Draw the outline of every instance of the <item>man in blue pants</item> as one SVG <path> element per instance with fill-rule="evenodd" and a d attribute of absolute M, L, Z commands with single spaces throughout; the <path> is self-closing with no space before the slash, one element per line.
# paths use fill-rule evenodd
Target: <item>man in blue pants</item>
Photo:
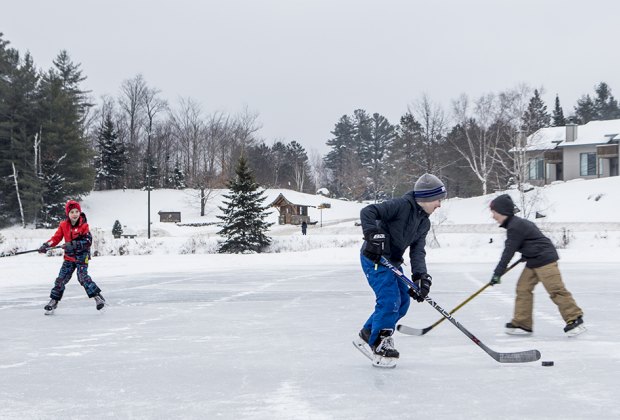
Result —
<path fill-rule="evenodd" d="M 388 367 L 394 366 L 399 353 L 394 347 L 392 336 L 397 321 L 406 314 L 410 304 L 410 296 L 421 303 L 429 292 L 433 280 L 427 272 L 425 260 L 425 246 L 426 236 L 430 228 L 429 216 L 441 206 L 441 202 L 447 195 L 445 186 L 435 175 L 424 174 L 416 182 L 413 190 L 401 197 L 378 204 L 373 204 L 362 209 L 360 216 L 365 241 L 361 249 L 361 265 L 369 284 L 375 293 L 376 301 L 374 311 L 364 325 L 355 344 L 359 347 L 367 344 L 372 351 L 373 365 Z M 408 246 L 413 280 L 419 287 L 418 294 L 400 281 L 391 270 L 380 264 L 381 256 L 385 257 L 400 270 L 404 253 Z"/>

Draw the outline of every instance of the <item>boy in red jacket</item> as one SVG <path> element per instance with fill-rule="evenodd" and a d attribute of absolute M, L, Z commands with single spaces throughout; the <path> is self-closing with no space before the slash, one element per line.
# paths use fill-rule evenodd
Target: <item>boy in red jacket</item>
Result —
<path fill-rule="evenodd" d="M 97 311 L 103 309 L 106 304 L 99 288 L 88 274 L 88 266 L 92 238 L 85 214 L 81 212 L 81 207 L 78 202 L 70 200 L 66 202 L 65 211 L 68 218 L 60 222 L 58 229 L 51 239 L 41 245 L 38 252 L 46 253 L 49 248 L 55 246 L 64 238 L 64 243 L 62 247 L 65 252 L 63 264 L 50 294 L 51 301 L 44 307 L 48 315 L 53 313 L 62 298 L 65 288 L 73 273 L 77 268 L 77 277 L 79 282 L 84 288 L 89 298 L 95 298 Z"/>

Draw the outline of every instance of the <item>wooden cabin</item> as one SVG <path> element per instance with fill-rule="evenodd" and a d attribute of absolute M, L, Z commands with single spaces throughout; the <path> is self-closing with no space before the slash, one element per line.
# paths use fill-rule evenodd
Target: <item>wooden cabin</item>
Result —
<path fill-rule="evenodd" d="M 281 192 L 276 199 L 270 204 L 270 207 L 276 207 L 280 213 L 278 220 L 278 224 L 287 224 L 300 225 L 304 221 L 309 224 L 312 224 L 308 215 L 308 207 L 315 207 L 313 206 L 293 203 L 286 199 Z"/>

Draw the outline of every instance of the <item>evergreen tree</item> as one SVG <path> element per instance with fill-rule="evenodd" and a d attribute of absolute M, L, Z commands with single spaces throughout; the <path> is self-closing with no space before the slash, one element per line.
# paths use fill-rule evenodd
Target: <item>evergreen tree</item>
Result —
<path fill-rule="evenodd" d="M 420 163 L 420 151 L 423 150 L 422 126 L 409 111 L 400 118 L 400 124 L 397 129 L 397 135 L 387 153 L 388 154 L 386 166 L 388 172 L 387 176 L 391 191 L 391 197 L 399 196 L 411 190 L 416 177 L 423 173 L 424 171 Z"/>
<path fill-rule="evenodd" d="M 566 121 L 564 116 L 562 107 L 560 106 L 560 102 L 559 97 L 556 93 L 554 112 L 553 110 L 552 121 L 552 126 L 557 127 L 564 126 L 566 125 Z"/>
<path fill-rule="evenodd" d="M 594 102 L 590 96 L 591 95 L 584 95 L 577 101 L 577 105 L 575 107 L 575 114 L 576 122 L 581 124 L 585 124 L 593 120 L 596 120 L 598 115 Z"/>
<path fill-rule="evenodd" d="M 266 234 L 272 224 L 264 221 L 267 214 L 263 203 L 266 198 L 255 182 L 253 176 L 248 167 L 245 157 L 241 155 L 236 170 L 236 176 L 228 185 L 230 192 L 222 196 L 228 201 L 224 201 L 225 207 L 219 207 L 223 214 L 216 216 L 223 221 L 220 225 L 222 229 L 217 233 L 222 235 L 225 239 L 218 249 L 218 253 L 233 253 L 262 252 L 272 241 Z"/>
<path fill-rule="evenodd" d="M 64 219 L 65 215 L 64 208 L 67 196 L 65 188 L 66 180 L 58 170 L 62 161 L 67 157 L 64 154 L 57 162 L 51 163 L 47 162 L 43 164 L 43 169 L 41 179 L 43 187 L 41 217 L 36 223 L 37 227 L 51 228 L 55 224 Z"/>
<path fill-rule="evenodd" d="M 361 147 L 364 165 L 368 175 L 372 197 L 376 202 L 380 198 L 385 198 L 385 192 L 384 192 L 386 173 L 385 168 L 387 153 L 391 146 L 396 136 L 396 129 L 385 117 L 375 112 L 370 120 L 368 135 L 363 140 Z"/>
<path fill-rule="evenodd" d="M 293 179 L 295 190 L 302 192 L 309 186 L 309 178 L 310 170 L 307 153 L 301 144 L 295 141 L 291 141 L 287 146 L 287 160 L 291 166 Z"/>
<path fill-rule="evenodd" d="M 261 141 L 257 144 L 248 146 L 246 150 L 248 163 L 255 177 L 256 182 L 260 185 L 266 186 L 274 186 L 275 170 L 273 162 L 274 162 L 274 157 L 271 148 Z"/>
<path fill-rule="evenodd" d="M 175 165 L 172 176 L 171 185 L 172 183 L 172 188 L 177 189 L 185 189 L 186 187 L 184 174 L 179 162 L 177 158 Z"/>
<path fill-rule="evenodd" d="M 532 134 L 539 129 L 550 125 L 551 118 L 547 111 L 547 107 L 546 106 L 540 97 L 538 90 L 534 90 L 534 95 L 530 100 L 528 107 L 522 118 L 522 125 L 521 129 L 528 135 Z"/>
<path fill-rule="evenodd" d="M 335 125 L 334 129 L 331 133 L 334 137 L 325 143 L 333 149 L 327 153 L 324 159 L 325 167 L 331 171 L 332 175 L 332 182 L 329 189 L 339 197 L 345 195 L 345 185 L 347 181 L 347 173 L 352 165 L 358 159 L 354 147 L 354 142 L 355 128 L 349 116 L 343 115 Z"/>
<path fill-rule="evenodd" d="M 26 54 L 22 59 L 17 51 L 8 47 L 8 41 L 4 41 L 0 32 L 0 198 L 0 220 L 3 224 L 21 217 L 20 213 L 17 194 L 12 176 L 14 164 L 19 176 L 19 194 L 26 221 L 33 220 L 39 211 L 41 194 L 37 163 L 34 156 L 35 140 L 39 130 L 37 117 L 36 95 L 39 77 L 30 55 Z"/>
<path fill-rule="evenodd" d="M 95 163 L 96 173 L 95 184 L 98 190 L 116 189 L 123 186 L 124 172 L 125 164 L 127 161 L 124 144 L 119 139 L 114 123 L 109 112 L 106 116 L 102 125 L 99 129 L 97 135 L 98 156 L 95 157 Z"/>
<path fill-rule="evenodd" d="M 122 226 L 119 220 L 115 220 L 114 225 L 113 223 L 112 233 L 115 238 L 120 238 L 123 232 Z"/>
<path fill-rule="evenodd" d="M 605 82 L 601 82 L 595 89 L 596 95 L 594 102 L 594 107 L 596 115 L 596 120 L 607 120 L 620 118 L 620 109 L 617 101 L 613 96 L 609 87 Z"/>
<path fill-rule="evenodd" d="M 88 144 L 84 131 L 84 120 L 90 105 L 86 97 L 87 92 L 81 90 L 79 85 L 84 79 L 78 66 L 71 61 L 66 51 L 62 51 L 54 61 L 54 68 L 50 70 L 42 77 L 39 102 L 41 119 L 41 152 L 43 172 L 42 176 L 45 181 L 43 194 L 45 207 L 42 213 L 46 221 L 51 216 L 50 209 L 63 205 L 67 198 L 77 199 L 91 190 L 94 182 L 94 170 L 91 166 L 92 158 L 92 151 Z M 54 170 L 46 174 L 45 170 Z M 52 199 L 59 201 L 46 201 Z"/>

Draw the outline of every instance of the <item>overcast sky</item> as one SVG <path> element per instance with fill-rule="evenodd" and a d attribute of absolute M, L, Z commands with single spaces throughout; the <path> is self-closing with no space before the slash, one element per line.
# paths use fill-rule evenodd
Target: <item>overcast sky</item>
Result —
<path fill-rule="evenodd" d="M 595 83 L 606 80 L 617 99 L 620 95 L 620 1 L 616 0 L 432 0 L 105 0 L 6 0 L 0 8 L 0 31 L 13 47 L 22 52 L 29 50 L 38 66 L 47 70 L 60 50 L 65 49 L 88 77 L 83 86 L 97 97 L 106 94 L 117 96 L 122 82 L 141 73 L 149 86 L 160 89 L 173 106 L 181 96 L 200 103 L 205 114 L 217 111 L 236 113 L 246 108 L 259 113 L 263 127 L 259 133 L 269 145 L 275 139 L 297 140 L 308 150 L 315 149 L 323 153 L 329 150 L 325 143 L 339 117 L 360 108 L 385 115 L 394 124 L 423 93 L 449 110 L 451 101 L 463 92 L 473 97 L 486 93 L 503 91 L 522 83 L 544 88 L 546 104 L 550 110 L 558 92 L 566 115 L 570 114 L 577 98 L 586 93 L 592 94 Z"/>

